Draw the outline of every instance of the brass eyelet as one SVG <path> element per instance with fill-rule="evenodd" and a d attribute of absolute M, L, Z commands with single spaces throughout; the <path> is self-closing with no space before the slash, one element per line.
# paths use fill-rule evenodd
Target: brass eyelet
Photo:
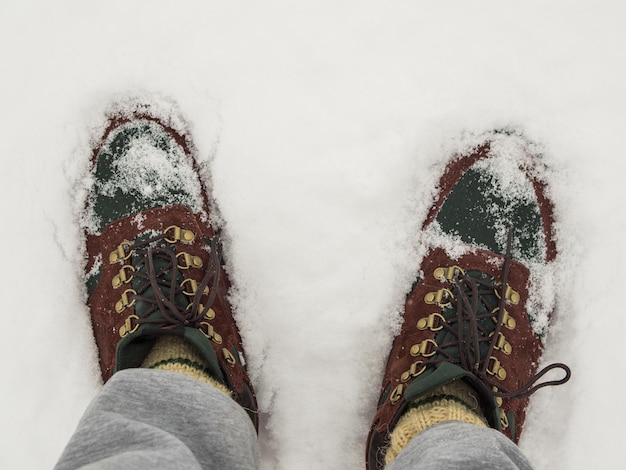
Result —
<path fill-rule="evenodd" d="M 512 353 L 512 345 L 508 342 L 506 338 L 502 332 L 498 332 L 498 337 L 494 346 L 494 349 L 502 351 L 504 354 L 509 355 Z M 494 332 L 493 332 L 488 336 L 493 337 Z"/>
<path fill-rule="evenodd" d="M 513 305 L 518 305 L 521 299 L 520 293 L 516 291 L 507 283 L 504 290 L 504 297 L 505 301 Z M 500 293 L 501 287 L 501 282 L 494 290 L 496 296 L 499 300 L 501 297 Z"/>
<path fill-rule="evenodd" d="M 499 396 L 494 396 L 496 404 L 498 407 L 502 407 L 503 402 L 503 398 Z M 494 392 L 498 392 L 498 387 L 494 386 L 492 386 L 492 391 Z"/>
<path fill-rule="evenodd" d="M 127 240 L 123 240 L 118 246 L 115 250 L 111 252 L 109 256 L 109 260 L 110 264 L 114 264 L 118 262 L 121 262 L 129 258 L 132 254 L 132 249 L 126 254 L 126 248 L 132 247 L 132 242 Z"/>
<path fill-rule="evenodd" d="M 444 328 L 442 324 L 446 322 L 445 317 L 441 314 L 437 312 L 431 314 L 427 317 L 424 317 L 418 320 L 416 326 L 418 330 L 423 330 L 438 331 Z M 437 326 L 435 325 L 438 318 L 439 320 L 439 325 Z"/>
<path fill-rule="evenodd" d="M 502 429 L 503 430 L 507 429 L 509 426 L 509 421 L 507 416 L 503 409 L 500 409 L 500 421 Z"/>
<path fill-rule="evenodd" d="M 205 313 L 205 318 L 209 320 L 211 320 L 215 319 L 216 315 L 216 313 L 214 309 L 209 307 Z"/>
<path fill-rule="evenodd" d="M 223 356 L 226 362 L 233 368 L 236 364 L 236 360 L 234 356 L 227 348 L 223 348 L 222 351 Z"/>
<path fill-rule="evenodd" d="M 410 350 L 410 354 L 415 357 L 418 356 L 426 357 L 430 357 L 436 354 L 438 345 L 434 340 L 430 339 L 426 339 L 419 343 L 413 345 Z"/>
<path fill-rule="evenodd" d="M 216 311 L 212 308 L 208 308 L 205 313 L 205 314 L 204 318 L 210 321 L 214 319 L 216 315 Z M 202 303 L 198 304 L 198 312 L 200 312 L 204 311 L 204 307 Z M 193 303 L 191 303 L 187 305 L 186 309 L 187 311 L 191 311 L 193 307 Z"/>
<path fill-rule="evenodd" d="M 394 388 L 394 389 L 390 395 L 389 399 L 391 404 L 394 405 L 402 398 L 404 390 L 404 386 L 403 384 L 399 384 L 398 386 Z"/>
<path fill-rule="evenodd" d="M 132 289 L 126 289 L 121 295 L 121 299 L 116 302 L 115 306 L 115 310 L 119 313 L 123 312 L 126 308 L 134 305 L 135 301 L 134 296 L 138 293 Z M 133 296 L 132 298 L 129 298 L 129 294 Z"/>
<path fill-rule="evenodd" d="M 222 342 L 222 336 L 216 332 L 211 324 L 207 322 L 201 322 L 200 325 L 202 326 L 206 326 L 206 332 L 201 327 L 201 330 L 206 337 L 217 344 L 221 344 Z"/>
<path fill-rule="evenodd" d="M 516 320 L 510 315 L 506 309 L 505 309 L 502 317 L 501 324 L 506 328 L 513 331 L 516 327 Z M 497 318 L 499 315 L 499 307 L 492 310 L 493 318 L 494 323 L 497 323 Z"/>
<path fill-rule="evenodd" d="M 180 287 L 183 288 L 182 294 L 189 296 L 194 296 L 197 292 L 198 288 L 198 284 L 196 280 L 188 278 L 180 283 Z M 204 290 L 203 295 L 209 295 L 209 289 L 206 285 Z M 185 290 L 186 284 L 189 284 L 189 290 Z"/>
<path fill-rule="evenodd" d="M 441 308 L 451 305 L 451 301 L 443 302 L 448 299 L 454 300 L 454 294 L 448 289 L 444 288 L 434 292 L 430 292 L 426 294 L 424 298 L 424 302 L 430 305 L 436 305 Z"/>
<path fill-rule="evenodd" d="M 192 231 L 184 229 L 178 226 L 172 225 L 165 229 L 165 233 L 171 232 L 171 238 L 165 238 L 165 241 L 169 243 L 175 243 L 181 241 L 184 243 L 192 243 L 195 238 L 195 235 Z"/>
<path fill-rule="evenodd" d="M 198 256 L 192 255 L 186 252 L 181 252 L 176 255 L 177 260 L 182 257 L 184 261 L 184 264 L 180 264 L 180 259 L 179 261 L 178 268 L 184 270 L 192 268 L 200 268 L 204 265 L 202 259 Z"/>
<path fill-rule="evenodd" d="M 433 274 L 434 278 L 435 278 L 441 281 L 455 282 L 455 278 L 459 275 L 465 275 L 465 271 L 458 266 L 454 265 L 447 267 L 439 267 L 434 270 Z"/>
<path fill-rule="evenodd" d="M 136 315 L 129 315 L 126 319 L 124 324 L 120 326 L 119 331 L 119 333 L 120 337 L 124 337 L 129 334 L 134 332 L 138 329 L 139 325 L 137 322 L 135 325 L 132 325 L 131 320 L 137 320 L 140 318 Z"/>
<path fill-rule="evenodd" d="M 400 378 L 401 382 L 406 383 L 411 379 L 416 377 L 422 374 L 426 370 L 426 366 L 423 365 L 423 361 L 415 361 L 410 367 L 408 371 L 403 372 Z"/>
<path fill-rule="evenodd" d="M 113 277 L 112 282 L 112 286 L 115 290 L 124 284 L 131 282 L 134 276 L 132 274 L 130 275 L 127 273 L 135 273 L 135 268 L 131 265 L 124 265 L 119 271 L 119 273 Z"/>
<path fill-rule="evenodd" d="M 486 372 L 490 375 L 494 376 L 502 381 L 506 379 L 507 374 L 505 369 L 502 366 L 499 360 L 492 355 L 489 359 L 490 368 L 488 366 Z"/>

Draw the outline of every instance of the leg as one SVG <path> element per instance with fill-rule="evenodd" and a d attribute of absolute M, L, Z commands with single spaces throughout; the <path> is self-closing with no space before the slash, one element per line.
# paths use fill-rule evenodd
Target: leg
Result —
<path fill-rule="evenodd" d="M 448 421 L 429 428 L 415 437 L 411 441 L 391 464 L 385 468 L 389 470 L 427 469 L 432 470 L 528 470 L 532 468 L 517 446 L 501 433 L 495 430 L 455 421 Z"/>
<path fill-rule="evenodd" d="M 145 369 L 129 369 L 115 374 L 90 405 L 55 469 L 93 468 L 140 469 L 168 468 L 211 469 L 245 469 L 258 468 L 258 450 L 255 429 L 244 410 L 233 400 L 215 388 L 179 373 Z"/>

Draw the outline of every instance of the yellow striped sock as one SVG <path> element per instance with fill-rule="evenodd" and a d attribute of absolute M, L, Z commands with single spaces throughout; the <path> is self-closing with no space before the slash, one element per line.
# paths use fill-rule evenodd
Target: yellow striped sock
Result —
<path fill-rule="evenodd" d="M 200 354 L 192 344 L 177 336 L 172 336 L 159 337 L 153 347 L 142 363 L 140 367 L 161 370 L 165 370 L 180 373 L 199 380 L 212 386 L 231 397 L 231 391 L 222 383 L 211 376 L 208 371 L 208 363 Z"/>
<path fill-rule="evenodd" d="M 456 381 L 440 387 L 416 399 L 405 414 L 401 417 L 390 436 L 390 443 L 385 456 L 386 464 L 391 463 L 410 441 L 414 437 L 426 429 L 436 424 L 447 421 L 459 421 L 470 424 L 487 427 L 486 420 L 480 408 L 474 391 L 464 381 Z"/>

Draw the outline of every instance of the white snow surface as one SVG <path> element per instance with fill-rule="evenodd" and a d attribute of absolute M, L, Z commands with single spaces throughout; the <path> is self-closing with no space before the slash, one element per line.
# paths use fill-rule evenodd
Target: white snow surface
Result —
<path fill-rule="evenodd" d="M 620 247 L 626 223 L 622 204 L 624 170 L 626 5 L 620 0 L 352 1 L 345 0 L 189 1 L 184 2 L 111 0 L 106 2 L 4 0 L 0 6 L 0 112 L 2 239 L 4 267 L 1 272 L 3 340 L 0 344 L 2 366 L 0 468 L 52 468 L 85 409 L 101 387 L 95 349 L 80 279 L 82 239 L 76 212 L 85 191 L 78 181 L 88 162 L 90 140 L 110 102 L 122 96 L 149 96 L 178 106 L 203 162 L 204 179 L 212 178 L 213 193 L 225 231 L 234 302 L 262 415 L 262 469 L 363 469 L 365 440 L 375 407 L 384 363 L 421 255 L 418 232 L 448 157 L 488 130 L 508 125 L 539 144 L 551 169 L 549 180 L 558 218 L 559 266 L 542 286 L 557 295 L 556 312 L 547 338 L 546 361 L 567 361 L 575 374 L 568 385 L 539 391 L 533 396 L 521 447 L 538 469 L 621 468 L 624 411 L 619 394 L 624 387 L 623 338 L 625 315 L 610 282 L 626 257 Z"/>

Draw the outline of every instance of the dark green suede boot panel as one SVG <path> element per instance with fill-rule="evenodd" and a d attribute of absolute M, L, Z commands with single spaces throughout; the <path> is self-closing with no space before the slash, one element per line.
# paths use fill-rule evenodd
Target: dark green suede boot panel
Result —
<path fill-rule="evenodd" d="M 100 279 L 100 276 L 102 272 L 102 266 L 101 264 L 91 271 L 91 272 L 86 274 L 84 278 L 87 292 L 88 299 L 92 295 L 97 286 Z"/>
<path fill-rule="evenodd" d="M 175 204 L 185 205 L 198 212 L 202 204 L 200 184 L 190 161 L 184 150 L 173 137 L 158 124 L 149 120 L 140 121 L 124 124 L 112 132 L 100 150 L 95 161 L 94 178 L 94 185 L 89 205 L 98 231 L 111 222 L 140 211 Z"/>
<path fill-rule="evenodd" d="M 459 180 L 447 197 L 436 218 L 441 230 L 446 233 L 460 237 L 467 244 L 481 246 L 495 253 L 505 253 L 508 229 L 512 226 L 514 244 L 513 248 L 514 256 L 519 259 L 542 262 L 545 260 L 545 238 L 538 204 L 535 197 L 514 194 L 500 190 L 500 186 L 494 176 L 484 169 L 475 167 L 469 169 Z M 524 177 L 521 171 L 519 177 Z"/>

